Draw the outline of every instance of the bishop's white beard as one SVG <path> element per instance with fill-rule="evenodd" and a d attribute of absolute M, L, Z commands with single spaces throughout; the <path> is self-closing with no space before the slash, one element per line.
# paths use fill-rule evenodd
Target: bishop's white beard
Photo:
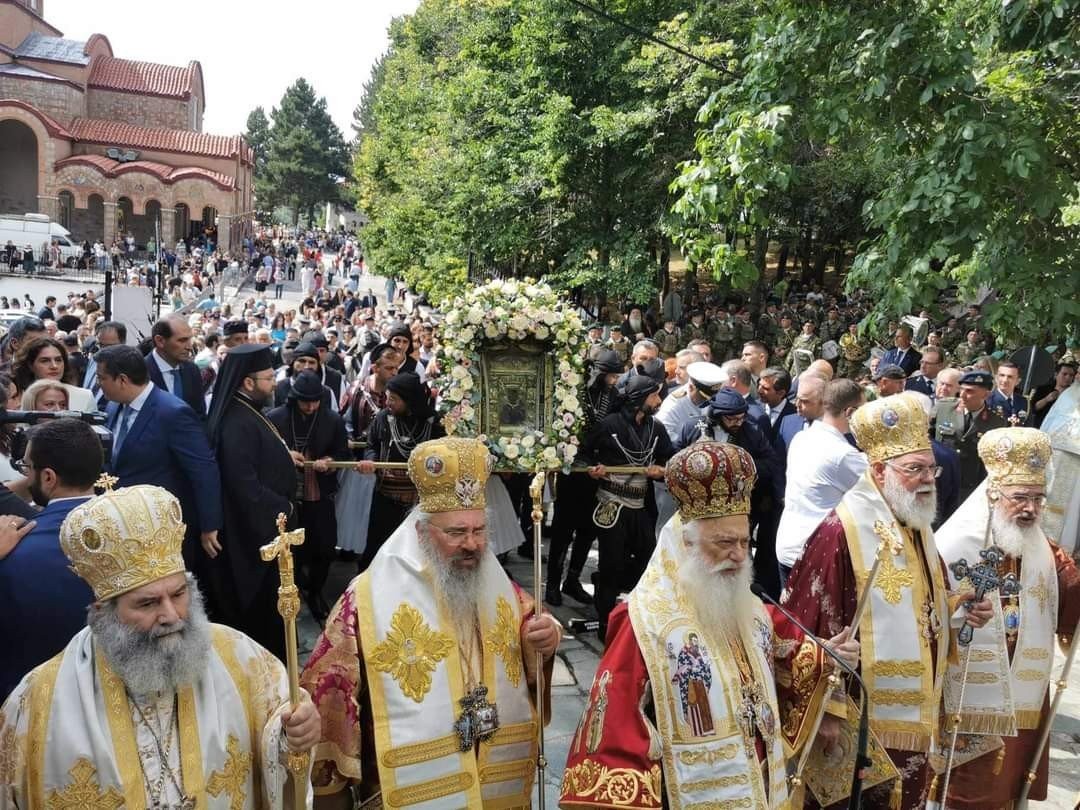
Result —
<path fill-rule="evenodd" d="M 432 572 L 436 595 L 454 621 L 461 638 L 463 634 L 475 633 L 478 625 L 480 597 L 488 591 L 487 586 L 498 563 L 489 547 L 478 555 L 478 564 L 473 568 L 464 568 L 453 565 L 453 559 L 443 559 L 421 529 L 419 543 Z M 457 551 L 453 558 L 468 556 L 469 552 Z"/>
<path fill-rule="evenodd" d="M 929 529 L 936 515 L 937 507 L 936 485 L 932 484 L 922 484 L 913 492 L 906 489 L 898 473 L 886 466 L 884 480 L 883 495 L 893 514 L 905 525 L 924 530 Z"/>
<path fill-rule="evenodd" d="M 996 505 L 992 510 L 990 518 L 992 542 L 1007 555 L 1014 558 L 1022 558 L 1024 550 L 1036 548 L 1038 543 L 1045 542 L 1041 527 L 1036 523 L 1028 527 L 1023 526 L 1010 520 Z"/>
<path fill-rule="evenodd" d="M 124 623 L 117 615 L 115 599 L 100 607 L 92 608 L 88 620 L 95 641 L 100 647 L 107 662 L 132 696 L 144 698 L 159 694 L 172 694 L 182 687 L 192 685 L 206 673 L 212 644 L 210 626 L 199 590 L 193 580 L 189 582 L 189 600 L 188 618 L 166 626 L 155 626 L 151 631 L 144 631 Z"/>
<path fill-rule="evenodd" d="M 643 320 L 641 316 L 628 315 L 628 321 L 633 331 L 637 333 L 642 331 Z"/>
<path fill-rule="evenodd" d="M 677 577 L 700 626 L 708 632 L 714 632 L 726 627 L 736 626 L 744 640 L 751 640 L 756 599 L 750 590 L 752 568 L 748 557 L 741 563 L 734 574 L 725 573 L 736 567 L 730 560 L 718 564 L 711 562 L 700 550 L 695 541 L 686 551 L 686 555 L 678 567 Z"/>

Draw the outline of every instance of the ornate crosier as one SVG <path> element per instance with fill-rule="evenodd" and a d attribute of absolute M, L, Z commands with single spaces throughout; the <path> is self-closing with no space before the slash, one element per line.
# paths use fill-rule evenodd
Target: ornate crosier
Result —
<path fill-rule="evenodd" d="M 266 562 L 277 561 L 280 578 L 277 608 L 285 623 L 285 633 L 291 710 L 295 711 L 300 702 L 300 695 L 296 627 L 295 622 L 300 606 L 299 594 L 294 578 L 294 566 L 291 547 L 304 543 L 305 535 L 303 528 L 286 532 L 287 518 L 284 513 L 279 513 L 276 522 L 278 534 L 274 541 L 260 548 L 261 558 Z M 304 807 L 306 803 L 306 776 L 311 752 L 295 752 L 290 750 L 287 755 L 287 768 L 292 773 L 295 795 L 294 807 Z"/>

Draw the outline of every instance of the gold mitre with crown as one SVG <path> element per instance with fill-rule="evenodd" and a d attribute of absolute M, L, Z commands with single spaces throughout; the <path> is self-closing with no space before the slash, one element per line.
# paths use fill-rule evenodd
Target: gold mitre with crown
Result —
<path fill-rule="evenodd" d="M 687 447 L 671 458 L 665 468 L 665 482 L 670 493 L 677 503 L 680 516 L 684 522 L 707 518 L 750 514 L 750 495 L 757 477 L 755 464 L 749 453 L 733 444 L 708 441 L 701 441 Z"/>
<path fill-rule="evenodd" d="M 1028 485 L 1045 487 L 1047 483 L 1047 471 L 1052 451 L 1049 436 L 1038 429 L 1023 427 L 1009 427 L 990 430 L 982 436 L 978 444 L 978 453 L 987 470 L 989 486 Z"/>
<path fill-rule="evenodd" d="M 430 514 L 463 510 L 482 509 L 486 507 L 485 486 L 494 464 L 494 459 L 484 442 L 471 438 L 446 437 L 425 442 L 413 449 L 408 461 L 408 475 L 418 490 L 420 511 Z"/>
<path fill-rule="evenodd" d="M 916 398 L 901 393 L 872 401 L 863 405 L 856 410 L 849 423 L 858 446 L 867 456 L 870 463 L 878 463 L 910 453 L 932 450 L 929 435 L 929 422 L 926 412 Z"/>
<path fill-rule="evenodd" d="M 69 513 L 60 528 L 60 544 L 74 572 L 88 583 L 99 601 L 107 600 L 167 576 L 187 570 L 181 553 L 185 529 L 179 500 L 163 488 L 147 485 L 138 485 L 107 492 L 78 506 Z"/>

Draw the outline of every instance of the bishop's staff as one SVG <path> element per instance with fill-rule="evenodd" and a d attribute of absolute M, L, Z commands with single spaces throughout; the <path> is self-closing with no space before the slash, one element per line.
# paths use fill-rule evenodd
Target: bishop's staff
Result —
<path fill-rule="evenodd" d="M 1056 690 L 1047 715 L 1042 722 L 1037 746 L 1026 774 L 1023 786 L 1016 805 L 1017 810 L 1025 810 L 1028 805 L 1028 796 L 1031 788 L 1037 777 L 1038 766 L 1048 741 L 1054 719 L 1059 709 L 1062 698 L 1067 687 L 1070 670 L 1076 654 L 1080 632 L 1080 620 L 1074 629 L 1070 648 L 1059 677 L 1055 684 Z"/>
<path fill-rule="evenodd" d="M 291 547 L 304 543 L 305 535 L 303 528 L 286 532 L 287 516 L 280 512 L 276 520 L 278 535 L 272 542 L 259 548 L 261 557 L 265 562 L 277 561 L 280 578 L 278 593 L 277 609 L 284 621 L 289 685 L 290 708 L 294 711 L 301 703 L 299 679 L 296 626 L 296 620 L 300 607 L 300 600 L 294 577 L 294 566 Z M 306 806 L 306 776 L 311 752 L 299 752 L 289 751 L 287 755 L 287 767 L 293 777 L 294 793 L 294 809 L 299 810 Z"/>
<path fill-rule="evenodd" d="M 542 539 L 543 493 L 546 480 L 546 472 L 536 472 L 531 482 L 529 490 L 532 501 L 533 543 L 534 611 L 537 616 L 543 611 L 540 588 L 543 581 L 542 562 Z M 546 765 L 544 729 L 544 697 L 545 693 L 544 674 L 544 657 L 542 651 L 536 650 L 536 677 L 535 684 L 537 713 L 538 711 L 537 736 L 538 749 L 536 762 L 537 776 L 537 804 L 540 810 L 544 810 L 545 806 L 544 781 Z"/>

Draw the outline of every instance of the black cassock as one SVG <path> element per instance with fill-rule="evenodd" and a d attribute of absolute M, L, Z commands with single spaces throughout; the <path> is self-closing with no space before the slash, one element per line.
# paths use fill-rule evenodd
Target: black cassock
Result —
<path fill-rule="evenodd" d="M 276 562 L 264 562 L 260 556 L 260 547 L 273 540 L 278 533 L 276 522 L 279 513 L 287 514 L 291 528 L 296 524 L 293 503 L 297 486 L 297 473 L 288 449 L 270 422 L 242 395 L 236 395 L 223 416 L 216 451 L 222 479 L 224 522 L 221 538 L 223 551 L 213 562 L 211 579 L 212 605 L 216 619 L 245 633 L 283 660 L 285 656 L 284 626 L 276 607 L 279 578 Z"/>

